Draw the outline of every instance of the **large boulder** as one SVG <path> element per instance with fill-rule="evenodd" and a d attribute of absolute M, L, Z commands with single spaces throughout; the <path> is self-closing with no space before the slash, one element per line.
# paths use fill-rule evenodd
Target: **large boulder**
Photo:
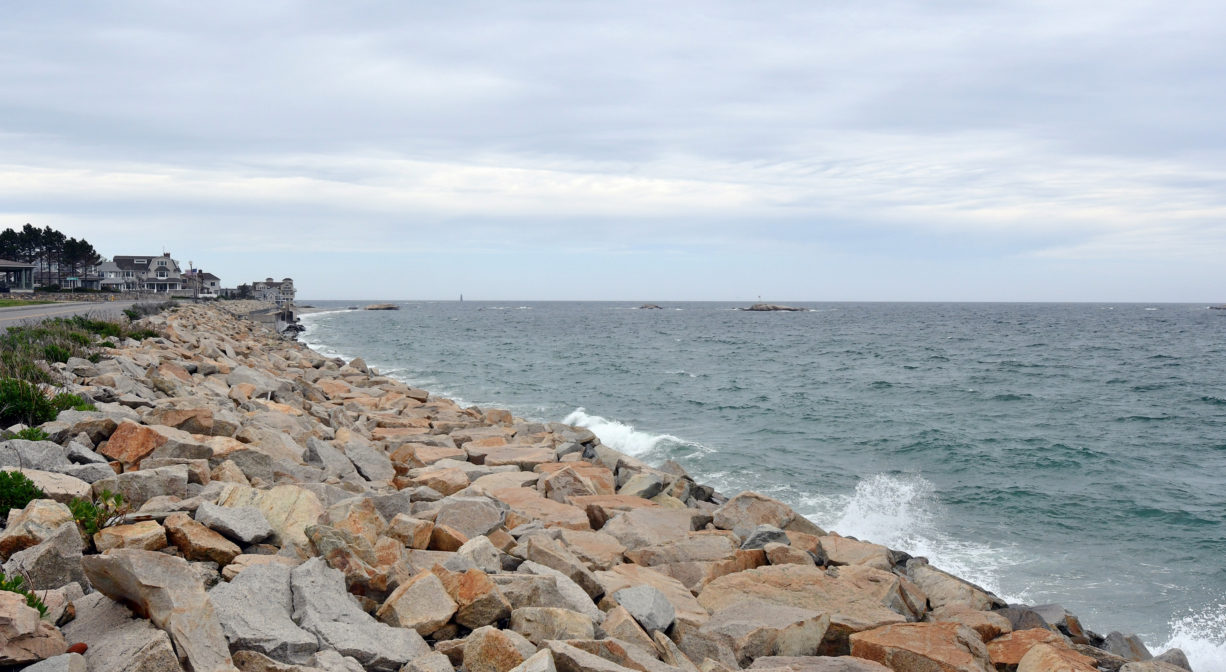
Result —
<path fill-rule="evenodd" d="M 280 564 L 265 564 L 251 567 L 230 581 L 221 583 L 208 592 L 230 647 L 235 650 L 255 650 L 281 662 L 303 664 L 308 662 L 319 646 L 317 637 L 299 627 L 292 619 L 293 599 L 291 584 L 291 568 Z"/>
<path fill-rule="evenodd" d="M 926 561 L 917 558 L 907 562 L 907 577 L 923 591 L 933 609 L 959 604 L 965 605 L 974 609 L 987 610 L 1006 607 L 1007 603 L 988 591 L 952 575 L 930 566 Z"/>
<path fill-rule="evenodd" d="M 293 619 L 304 629 L 319 637 L 322 646 L 354 658 L 370 669 L 379 672 L 390 672 L 397 670 L 410 660 L 429 652 L 429 647 L 416 631 L 408 628 L 397 628 L 377 621 L 358 604 L 355 597 L 348 592 L 342 573 L 329 567 L 323 559 L 314 557 L 291 571 L 294 604 Z"/>
<path fill-rule="evenodd" d="M 713 512 L 713 523 L 717 528 L 733 531 L 738 537 L 745 539 L 760 525 L 769 525 L 782 529 L 821 535 L 825 534 L 822 530 L 786 505 L 779 501 L 755 492 L 745 491 L 730 499 Z"/>
<path fill-rule="evenodd" d="M 58 628 L 40 618 L 39 612 L 26 604 L 26 597 L 15 592 L 0 591 L 0 667 L 12 665 L 24 665 L 64 653 L 67 648 L 67 643 Z"/>
<path fill-rule="evenodd" d="M 1060 646 L 1044 643 L 1040 643 L 1031 648 L 1019 662 L 1016 668 L 1017 672 L 1098 672 L 1098 668 L 1095 664 L 1093 659 L 1078 653 L 1067 646 Z M 1124 665 L 1119 672 L 1167 672 L 1160 669 L 1149 670 L 1141 669 L 1127 670 L 1128 665 Z"/>
<path fill-rule="evenodd" d="M 228 644 L 211 602 L 198 576 L 185 560 L 157 552 L 128 549 L 114 549 L 103 555 L 88 556 L 83 561 L 85 572 L 94 588 L 111 598 L 129 605 L 169 634 L 182 658 L 197 672 L 236 671 L 229 654 Z"/>
<path fill-rule="evenodd" d="M 851 655 L 879 662 L 896 670 L 926 669 L 936 672 L 996 672 L 989 659 L 987 649 L 973 630 L 955 623 L 905 623 L 892 625 L 850 635 Z"/>
<path fill-rule="evenodd" d="M 33 441 L 17 439 L 0 442 L 0 466 L 47 471 L 56 471 L 59 467 L 68 466 L 69 462 L 62 447 L 56 443 L 49 441 Z"/>
<path fill-rule="evenodd" d="M 85 643 L 88 647 L 88 663 L 90 672 L 183 672 L 167 632 L 153 626 L 148 619 L 135 617 L 128 608 L 99 592 L 74 600 L 76 618 L 64 626 L 63 630 L 67 641 Z"/>
<path fill-rule="evenodd" d="M 65 504 L 47 499 L 38 499 L 30 502 L 22 509 L 10 509 L 6 528 L 0 533 L 0 558 L 6 559 L 16 552 L 38 544 L 47 539 L 63 524 L 73 522 L 73 515 Z"/>
<path fill-rule="evenodd" d="M 275 532 L 274 540 L 280 545 L 291 542 L 303 548 L 308 544 L 305 528 L 317 524 L 325 510 L 318 496 L 310 490 L 299 486 L 287 484 L 279 485 L 267 490 L 260 490 L 235 484 L 227 484 L 216 502 L 221 506 L 235 507 L 244 506 L 254 506 L 259 509 Z"/>
<path fill-rule="evenodd" d="M 82 566 L 84 543 L 75 522 L 65 522 L 58 527 L 49 536 L 36 545 L 13 554 L 3 566 L 4 573 L 10 576 L 25 576 L 26 587 L 32 590 L 50 590 L 75 582 L 85 586 L 90 585 Z"/>
<path fill-rule="evenodd" d="M 383 622 L 396 627 L 413 629 L 427 637 L 448 623 L 458 610 L 458 604 L 452 599 L 440 578 L 433 573 L 423 572 L 413 577 L 396 588 L 375 614 Z"/>
<path fill-rule="evenodd" d="M 741 601 L 752 599 L 828 613 L 831 620 L 820 654 L 825 655 L 845 655 L 850 651 L 849 634 L 909 621 L 897 576 L 866 567 L 857 568 L 868 574 L 846 574 L 803 565 L 777 565 L 739 572 L 718 578 L 707 584 L 698 597 L 698 603 L 713 612 L 721 610 Z"/>
<path fill-rule="evenodd" d="M 734 652 L 739 663 L 743 666 L 762 656 L 812 656 L 817 654 L 830 623 L 830 616 L 813 610 L 787 606 L 756 600 L 749 600 L 734 604 L 713 614 L 710 620 L 700 628 L 700 633 L 722 637 Z"/>

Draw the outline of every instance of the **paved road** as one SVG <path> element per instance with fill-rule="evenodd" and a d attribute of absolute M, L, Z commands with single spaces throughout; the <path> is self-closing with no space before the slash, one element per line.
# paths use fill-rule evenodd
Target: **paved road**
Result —
<path fill-rule="evenodd" d="M 46 318 L 71 316 L 80 314 L 105 318 L 116 318 L 122 316 L 122 310 L 138 302 L 132 301 L 117 301 L 113 302 L 87 302 L 42 304 L 38 305 L 0 308 L 0 328 L 39 321 Z"/>

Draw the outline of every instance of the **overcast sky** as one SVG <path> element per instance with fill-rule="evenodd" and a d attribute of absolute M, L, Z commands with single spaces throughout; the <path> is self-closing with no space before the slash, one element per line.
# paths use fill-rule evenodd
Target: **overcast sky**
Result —
<path fill-rule="evenodd" d="M 0 227 L 49 226 L 91 241 L 102 255 L 171 253 L 234 284 L 267 276 L 295 278 L 301 299 L 617 299 L 1226 301 L 1226 3 L 1211 1 L 827 2 L 281 2 L 251 2 L 4 2 L 0 28 Z"/>

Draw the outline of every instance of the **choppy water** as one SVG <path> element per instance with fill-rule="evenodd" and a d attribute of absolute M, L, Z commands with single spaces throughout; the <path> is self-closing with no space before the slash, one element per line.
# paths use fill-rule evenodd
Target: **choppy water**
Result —
<path fill-rule="evenodd" d="M 513 303 L 404 302 L 397 312 L 339 311 L 306 316 L 303 340 L 323 353 L 362 358 L 382 371 L 465 403 L 505 407 L 524 417 L 589 426 L 608 444 L 653 462 L 675 459 L 699 479 L 730 493 L 751 488 L 787 502 L 825 528 L 900 548 L 985 585 L 1008 599 L 1032 603 L 1061 602 L 1095 631 L 1136 631 L 1156 654 L 1175 644 L 1185 649 L 1198 672 L 1226 669 L 1226 313 L 1197 305 L 989 304 L 805 304 L 808 313 L 751 313 L 720 303 L 667 304 L 664 310 L 636 310 L 633 303 L 577 302 Z M 343 308 L 344 302 L 315 302 L 318 307 Z"/>

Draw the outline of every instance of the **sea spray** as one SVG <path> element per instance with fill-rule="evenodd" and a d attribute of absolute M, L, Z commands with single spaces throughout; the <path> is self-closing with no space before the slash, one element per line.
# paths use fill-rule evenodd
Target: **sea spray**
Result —
<path fill-rule="evenodd" d="M 1172 620 L 1170 626 L 1172 634 L 1169 640 L 1160 646 L 1152 648 L 1154 654 L 1158 654 L 1172 648 L 1180 648 L 1188 658 L 1194 672 L 1226 672 L 1226 602 L 1197 611 L 1190 611 L 1186 615 Z"/>

